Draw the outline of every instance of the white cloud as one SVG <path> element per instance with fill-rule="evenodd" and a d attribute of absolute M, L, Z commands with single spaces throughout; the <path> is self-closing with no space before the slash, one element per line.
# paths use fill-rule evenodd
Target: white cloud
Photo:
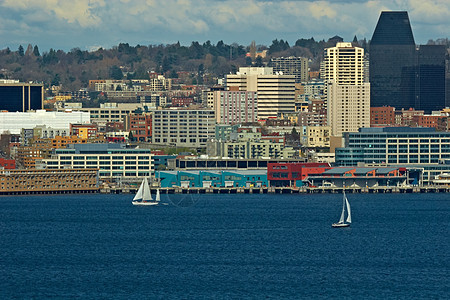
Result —
<path fill-rule="evenodd" d="M 97 25 L 102 21 L 96 15 L 92 13 L 93 9 L 104 6 L 104 0 L 45 0 L 41 1 L 27 0 L 4 0 L 2 6 L 20 11 L 25 11 L 29 10 L 38 12 L 45 12 L 49 13 L 49 18 L 51 18 L 52 14 L 57 18 L 65 21 L 69 23 L 77 23 L 79 26 L 86 27 Z"/>
<path fill-rule="evenodd" d="M 291 45 L 297 38 L 304 37 L 327 38 L 336 34 L 351 40 L 356 33 L 359 39 L 365 37 L 370 39 L 381 11 L 386 10 L 407 10 L 409 14 L 415 37 L 420 37 L 418 43 L 429 38 L 444 37 L 448 34 L 445 28 L 449 28 L 450 1 L 446 0 L 360 0 L 323 1 L 269 0 L 103 0 L 0 0 L 0 40 L 47 39 L 51 42 L 65 40 L 64 43 L 71 43 L 70 47 L 78 47 L 82 48 L 86 45 L 111 44 L 118 40 L 131 43 L 134 41 L 175 42 L 179 40 L 195 40 L 199 41 L 229 39 L 229 43 L 235 42 L 247 44 L 252 40 L 259 38 L 258 43 L 269 43 L 276 38 L 290 39 Z M 83 40 L 77 41 L 70 35 L 75 31 Z M 54 49 L 60 45 L 53 45 Z"/>

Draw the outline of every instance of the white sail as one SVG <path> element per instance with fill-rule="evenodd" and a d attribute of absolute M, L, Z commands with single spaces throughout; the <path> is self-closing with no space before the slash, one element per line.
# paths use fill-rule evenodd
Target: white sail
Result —
<path fill-rule="evenodd" d="M 340 219 L 338 223 L 344 223 L 345 213 L 345 202 L 346 196 L 345 198 L 345 193 L 344 191 L 343 202 L 343 206 L 341 215 Z"/>
<path fill-rule="evenodd" d="M 144 178 L 144 185 L 142 199 L 144 201 L 151 201 L 152 199 L 149 185 L 146 178 Z"/>
<path fill-rule="evenodd" d="M 156 196 L 155 201 L 159 202 L 160 200 L 160 192 L 158 187 L 156 194 Z"/>
<path fill-rule="evenodd" d="M 348 212 L 347 220 L 345 220 L 349 223 L 351 223 L 351 211 L 349 202 L 346 196 L 345 199 L 347 210 L 347 214 Z"/>
<path fill-rule="evenodd" d="M 133 201 L 139 200 L 142 199 L 144 187 L 144 181 L 143 181 L 140 186 L 139 190 L 138 191 L 133 199 Z"/>

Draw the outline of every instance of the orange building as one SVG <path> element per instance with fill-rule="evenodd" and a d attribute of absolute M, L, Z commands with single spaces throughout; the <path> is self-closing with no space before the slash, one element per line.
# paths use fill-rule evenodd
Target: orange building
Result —
<path fill-rule="evenodd" d="M 87 140 L 83 138 L 81 138 L 75 135 L 71 136 L 67 136 L 61 137 L 63 136 L 57 136 L 53 139 L 51 140 L 52 142 L 51 148 L 56 149 L 66 148 L 68 144 L 82 144 L 87 143 Z"/>

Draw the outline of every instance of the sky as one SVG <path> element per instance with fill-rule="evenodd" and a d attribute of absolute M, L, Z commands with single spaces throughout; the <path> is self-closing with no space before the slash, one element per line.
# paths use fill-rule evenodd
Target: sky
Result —
<path fill-rule="evenodd" d="M 363 0 L 304 1 L 296 0 L 0 0 L 0 50 L 8 47 L 12 50 L 17 50 L 18 46 L 37 45 L 42 53 L 52 48 L 68 51 L 74 48 L 85 50 L 94 50 L 100 47 L 108 49 L 121 43 L 128 43 L 133 46 L 144 45 L 172 44 L 178 42 L 189 47 L 192 41 L 204 42 L 209 40 L 214 44 L 221 40 L 227 44 L 237 43 L 247 47 L 253 40 L 258 45 L 270 45 L 274 39 L 283 39 L 293 46 L 297 39 L 313 37 L 317 40 L 327 39 L 336 35 L 341 36 L 346 41 L 352 41 L 353 37 L 370 39 L 374 30 L 381 11 L 407 11 L 409 16 L 416 44 L 424 44 L 430 39 L 445 38 L 449 36 L 450 20 L 450 0 L 391 0 L 385 1 Z"/>

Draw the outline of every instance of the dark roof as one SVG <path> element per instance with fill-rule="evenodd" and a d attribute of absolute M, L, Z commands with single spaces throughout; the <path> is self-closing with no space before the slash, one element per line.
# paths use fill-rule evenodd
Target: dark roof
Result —
<path fill-rule="evenodd" d="M 338 175 L 343 174 L 347 172 L 355 169 L 355 167 L 337 167 L 339 168 L 334 168 L 326 171 L 321 174 L 328 175 Z"/>
<path fill-rule="evenodd" d="M 370 45 L 415 45 L 415 43 L 407 11 L 382 11 L 371 40 Z"/>
<path fill-rule="evenodd" d="M 391 168 L 387 167 L 385 168 L 377 168 L 376 173 L 379 174 L 388 174 L 388 173 L 398 169 L 399 168 Z"/>
<path fill-rule="evenodd" d="M 362 174 L 365 175 L 370 172 L 376 169 L 377 168 L 369 168 L 365 167 L 361 167 L 359 168 L 355 168 L 355 173 L 353 174 L 360 175 Z"/>

